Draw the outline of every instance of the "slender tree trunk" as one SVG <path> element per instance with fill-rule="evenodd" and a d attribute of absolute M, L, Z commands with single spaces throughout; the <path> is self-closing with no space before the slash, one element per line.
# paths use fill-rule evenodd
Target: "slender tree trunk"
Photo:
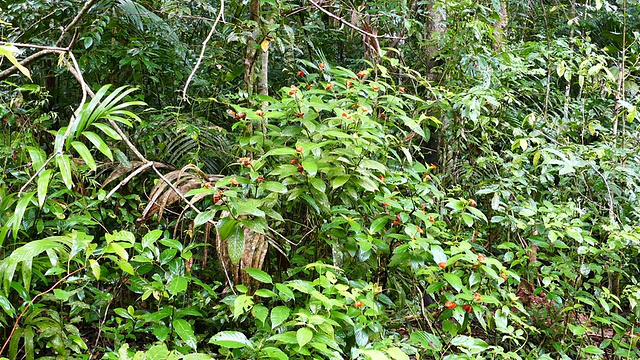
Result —
<path fill-rule="evenodd" d="M 500 10 L 498 13 L 499 17 L 499 21 L 494 25 L 494 41 L 493 47 L 494 51 L 500 50 L 503 44 L 504 35 L 504 31 L 508 23 L 508 14 L 506 1 L 502 0 L 501 3 Z"/>

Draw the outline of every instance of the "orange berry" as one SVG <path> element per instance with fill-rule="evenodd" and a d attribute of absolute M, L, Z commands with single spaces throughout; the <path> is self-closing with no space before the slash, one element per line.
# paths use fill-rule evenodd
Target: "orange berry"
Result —
<path fill-rule="evenodd" d="M 256 112 L 256 116 L 257 115 L 261 117 L 265 115 L 264 111 L 260 110 L 257 110 Z"/>
<path fill-rule="evenodd" d="M 482 298 L 481 294 L 480 294 L 476 292 L 473 296 L 475 301 L 479 302 L 483 299 Z"/>
<path fill-rule="evenodd" d="M 506 281 L 507 281 L 508 278 L 506 273 L 504 269 L 501 271 L 501 275 L 500 275 L 503 280 Z"/>
<path fill-rule="evenodd" d="M 298 91 L 297 87 L 293 86 L 292 87 L 290 91 L 289 90 L 289 95 L 293 96 L 293 95 L 297 94 Z"/>
<path fill-rule="evenodd" d="M 353 84 L 353 82 L 347 79 L 345 82 L 347 87 L 351 87 Z"/>
<path fill-rule="evenodd" d="M 432 178 L 429 174 L 425 174 L 424 179 L 424 180 L 429 181 L 433 180 L 432 179 Z"/>
<path fill-rule="evenodd" d="M 373 86 L 372 84 L 372 88 L 374 91 L 378 91 L 380 89 L 379 86 L 378 86 L 374 84 Z"/>
<path fill-rule="evenodd" d="M 333 83 L 329 83 L 325 88 L 326 91 L 329 91 L 334 85 Z"/>
<path fill-rule="evenodd" d="M 293 117 L 298 118 L 302 118 L 304 115 L 304 113 L 298 113 L 293 115 L 295 116 Z"/>
<path fill-rule="evenodd" d="M 478 261 L 483 262 L 487 259 L 486 258 L 483 254 L 478 254 L 478 258 L 477 256 Z"/>
<path fill-rule="evenodd" d="M 364 305 L 365 304 L 361 301 L 358 301 L 354 302 L 354 307 L 359 308 L 363 307 Z"/>
<path fill-rule="evenodd" d="M 383 205 L 383 206 L 388 207 L 389 205 L 389 203 L 388 202 L 384 202 Z"/>
<path fill-rule="evenodd" d="M 318 64 L 318 67 L 321 69 L 325 69 L 326 67 L 326 63 L 324 62 L 322 62 Z"/>
<path fill-rule="evenodd" d="M 405 93 L 405 88 L 403 87 L 399 87 L 398 90 L 400 93 Z"/>
<path fill-rule="evenodd" d="M 263 182 L 264 181 L 264 177 L 261 175 L 257 177 L 256 182 L 259 183 Z"/>
<path fill-rule="evenodd" d="M 296 74 L 299 76 L 305 76 L 305 72 L 301 70 Z"/>
<path fill-rule="evenodd" d="M 380 178 L 380 181 L 384 183 L 385 182 L 385 178 L 384 175 L 380 175 L 379 180 Z"/>
<path fill-rule="evenodd" d="M 303 149 L 302 146 L 296 146 L 296 152 L 298 153 L 302 153 Z"/>
<path fill-rule="evenodd" d="M 359 71 L 357 74 L 358 77 L 365 77 L 368 73 L 365 71 Z"/>
<path fill-rule="evenodd" d="M 476 207 L 477 204 L 475 200 L 473 199 L 469 199 L 469 205 L 473 207 Z"/>
<path fill-rule="evenodd" d="M 447 301 L 445 304 L 445 307 L 449 309 L 454 309 L 457 305 L 456 303 L 451 301 Z"/>
<path fill-rule="evenodd" d="M 435 220 L 433 216 L 430 216 L 429 219 L 430 222 L 433 223 L 435 222 Z"/>
<path fill-rule="evenodd" d="M 471 305 L 467 304 L 465 304 L 464 306 L 463 304 L 463 309 L 468 313 L 472 313 L 473 311 L 473 309 Z"/>
<path fill-rule="evenodd" d="M 235 178 L 231 178 L 229 181 L 232 185 L 237 186 L 239 185 L 239 183 Z"/>
<path fill-rule="evenodd" d="M 447 263 L 445 262 L 439 262 L 438 265 L 440 267 L 443 269 L 445 269 L 447 265 Z"/>

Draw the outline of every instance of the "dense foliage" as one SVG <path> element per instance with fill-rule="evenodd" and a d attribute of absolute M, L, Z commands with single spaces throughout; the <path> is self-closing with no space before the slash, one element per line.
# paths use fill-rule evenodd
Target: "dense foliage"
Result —
<path fill-rule="evenodd" d="M 12 359 L 58 358 L 155 359 L 266 358 L 281 359 L 515 359 L 640 358 L 640 167 L 637 104 L 640 97 L 640 3 L 636 0 L 548 1 L 315 1 L 248 0 L 240 2 L 157 0 L 32 0 L 0 4 L 0 162 L 0 357 Z"/>

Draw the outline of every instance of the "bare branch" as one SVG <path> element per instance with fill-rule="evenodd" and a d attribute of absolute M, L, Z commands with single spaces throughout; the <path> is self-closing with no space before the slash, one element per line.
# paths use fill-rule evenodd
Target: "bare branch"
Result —
<path fill-rule="evenodd" d="M 88 0 L 80 11 L 69 24 L 65 27 L 56 43 L 56 46 L 61 46 L 65 36 L 81 19 L 90 9 L 90 8 L 100 0 Z M 73 44 L 73 41 L 68 44 L 67 49 L 70 49 Z M 75 41 L 75 36 L 74 39 Z"/>
<path fill-rule="evenodd" d="M 207 36 L 202 44 L 202 48 L 196 63 L 194 67 L 187 80 L 183 89 L 183 97 L 182 95 L 183 100 L 186 100 L 186 96 L 189 85 L 193 78 L 202 61 L 207 45 L 211 38 L 214 32 L 217 25 L 221 19 L 224 20 L 224 8 L 225 4 L 224 0 L 222 0 L 220 5 L 220 9 L 218 15 L 215 20 Z"/>
<path fill-rule="evenodd" d="M 26 66 L 32 62 L 36 60 L 49 54 L 55 53 L 59 53 L 62 51 L 56 50 L 46 49 L 35 53 L 20 61 L 20 65 Z M 0 73 L 0 81 L 5 79 L 14 73 L 18 72 L 18 67 L 13 66 L 1 72 Z"/>
<path fill-rule="evenodd" d="M 406 38 L 404 37 L 400 37 L 388 35 L 379 35 L 368 32 L 354 25 L 340 17 L 323 8 L 320 4 L 313 0 L 309 0 L 311 4 L 319 10 L 331 17 L 337 20 L 343 24 L 357 31 L 363 35 L 371 37 L 376 39 L 380 38 L 395 39 L 399 39 L 401 40 Z"/>

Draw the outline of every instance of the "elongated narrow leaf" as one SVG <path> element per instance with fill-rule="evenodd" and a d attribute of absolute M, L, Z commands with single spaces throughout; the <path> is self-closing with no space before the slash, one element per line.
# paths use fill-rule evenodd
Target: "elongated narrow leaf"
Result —
<path fill-rule="evenodd" d="M 36 171 L 38 170 L 44 165 L 46 157 L 45 153 L 42 149 L 30 146 L 26 147 L 26 148 L 29 153 L 33 167 Z"/>
<path fill-rule="evenodd" d="M 93 171 L 96 171 L 97 168 L 96 163 L 91 153 L 84 143 L 77 141 L 73 141 L 71 144 L 85 162 L 88 167 Z"/>
<path fill-rule="evenodd" d="M 104 141 L 100 136 L 92 132 L 88 131 L 85 131 L 81 134 L 86 137 L 97 149 L 111 160 L 113 161 L 113 156 L 111 151 L 107 144 Z"/>
<path fill-rule="evenodd" d="M 13 236 L 14 240 L 17 238 L 18 232 L 23 219 L 24 214 L 35 193 L 36 192 L 30 192 L 24 194 L 22 198 L 21 197 L 16 206 L 15 212 L 15 216 L 13 226 Z"/>
<path fill-rule="evenodd" d="M 67 188 L 70 189 L 73 187 L 73 183 L 72 179 L 70 159 L 67 155 L 57 155 L 56 158 L 56 162 L 59 168 L 62 179 Z"/>
<path fill-rule="evenodd" d="M 118 133 L 110 126 L 102 123 L 93 123 L 92 125 L 98 128 L 99 129 L 108 136 L 115 140 L 120 140 L 122 139 Z"/>
<path fill-rule="evenodd" d="M 39 207 L 42 207 L 46 199 L 48 188 L 49 183 L 53 170 L 51 169 L 47 169 L 40 174 L 37 183 L 38 203 Z"/>

